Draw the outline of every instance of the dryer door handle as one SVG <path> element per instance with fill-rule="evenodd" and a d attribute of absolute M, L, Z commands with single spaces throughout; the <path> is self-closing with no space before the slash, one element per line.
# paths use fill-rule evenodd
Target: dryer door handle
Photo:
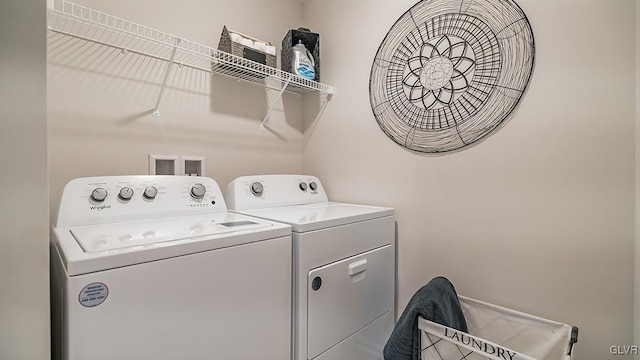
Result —
<path fill-rule="evenodd" d="M 352 263 L 348 266 L 348 272 L 350 276 L 353 276 L 363 272 L 367 270 L 367 260 L 366 258 Z"/>

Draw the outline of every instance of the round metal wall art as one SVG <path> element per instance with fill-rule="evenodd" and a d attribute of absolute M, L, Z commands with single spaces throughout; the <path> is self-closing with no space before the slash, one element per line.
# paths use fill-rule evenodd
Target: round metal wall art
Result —
<path fill-rule="evenodd" d="M 459 150 L 483 139 L 507 120 L 523 96 L 533 71 L 535 50 L 533 32 L 527 17 L 520 7 L 512 0 L 422 0 L 402 15 L 391 28 L 378 49 L 370 74 L 370 101 L 374 115 L 381 129 L 396 143 L 410 150 L 423 153 L 441 153 Z"/>

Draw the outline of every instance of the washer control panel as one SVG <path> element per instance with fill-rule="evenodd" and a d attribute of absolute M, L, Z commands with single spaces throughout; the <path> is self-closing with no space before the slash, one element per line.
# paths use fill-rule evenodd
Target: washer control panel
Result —
<path fill-rule="evenodd" d="M 184 216 L 213 213 L 226 212 L 226 205 L 219 186 L 213 179 L 204 177 L 142 175 L 144 176 L 114 176 L 81 178 L 70 181 L 65 188 L 61 199 L 56 227 L 100 224 L 119 221 L 130 221 L 160 218 L 167 216 Z"/>
<path fill-rule="evenodd" d="M 230 210 L 247 210 L 283 206 L 305 204 L 320 203 L 328 201 L 327 195 L 318 178 L 307 175 L 259 175 L 257 176 L 245 176 L 237 178 L 230 183 L 227 187 L 225 199 Z"/>

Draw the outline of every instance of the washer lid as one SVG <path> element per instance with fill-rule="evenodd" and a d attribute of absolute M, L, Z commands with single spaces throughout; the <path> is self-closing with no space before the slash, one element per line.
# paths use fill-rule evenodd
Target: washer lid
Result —
<path fill-rule="evenodd" d="M 69 276 L 77 275 L 195 253 L 271 239 L 291 235 L 291 227 L 287 225 L 233 213 L 220 213 L 204 215 L 125 222 L 63 228 L 54 228 L 54 241 Z"/>
<path fill-rule="evenodd" d="M 218 216 L 201 216 L 199 217 L 187 217 L 171 219 L 160 222 L 156 220 L 138 221 L 116 224 L 105 224 L 70 228 L 70 232 L 85 252 L 96 252 L 135 247 L 163 242 L 187 239 L 195 239 L 243 230 L 264 228 L 272 226 L 272 224 L 246 219 L 230 219 Z"/>
<path fill-rule="evenodd" d="M 291 225 L 294 232 L 304 232 L 316 230 L 384 217 L 394 215 L 394 209 L 392 208 L 360 205 L 334 202 L 324 202 L 326 203 L 308 204 L 249 210 L 244 211 L 241 213 L 253 216 L 285 223 Z"/>

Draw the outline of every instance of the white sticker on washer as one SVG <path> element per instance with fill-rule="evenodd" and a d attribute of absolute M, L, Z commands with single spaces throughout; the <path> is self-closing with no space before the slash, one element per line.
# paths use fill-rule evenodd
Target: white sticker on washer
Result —
<path fill-rule="evenodd" d="M 105 301 L 108 296 L 109 291 L 107 286 L 102 283 L 93 283 L 86 286 L 81 290 L 78 298 L 81 305 L 88 307 L 93 307 L 97 306 L 101 304 Z"/>

